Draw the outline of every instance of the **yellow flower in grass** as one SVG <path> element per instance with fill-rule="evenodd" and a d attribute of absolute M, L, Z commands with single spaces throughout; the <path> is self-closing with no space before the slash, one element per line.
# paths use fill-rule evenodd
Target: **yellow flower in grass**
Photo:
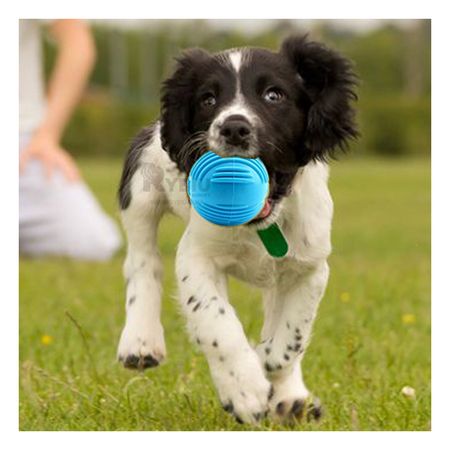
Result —
<path fill-rule="evenodd" d="M 52 343 L 53 339 L 53 337 L 49 335 L 42 335 L 41 338 L 41 343 L 44 345 L 50 345 Z"/>
<path fill-rule="evenodd" d="M 407 325 L 413 324 L 416 323 L 416 317 L 414 314 L 408 313 L 402 315 L 402 322 Z"/>
<path fill-rule="evenodd" d="M 341 302 L 346 303 L 348 303 L 350 300 L 350 294 L 347 292 L 342 292 L 339 297 Z"/>

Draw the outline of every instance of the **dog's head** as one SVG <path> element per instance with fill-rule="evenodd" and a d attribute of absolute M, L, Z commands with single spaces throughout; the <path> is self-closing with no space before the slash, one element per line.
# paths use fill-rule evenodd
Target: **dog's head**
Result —
<path fill-rule="evenodd" d="M 182 171 L 188 172 L 196 160 L 207 150 L 211 150 L 222 156 L 259 157 L 266 164 L 270 179 L 269 205 L 273 206 L 288 193 L 293 179 L 299 168 L 314 160 L 325 160 L 334 155 L 336 150 L 345 148 L 348 140 L 357 136 L 352 102 L 356 97 L 354 90 L 356 80 L 350 61 L 322 44 L 310 41 L 305 37 L 291 37 L 284 41 L 278 53 L 256 48 L 234 49 L 212 55 L 201 49 L 188 50 L 179 58 L 174 74 L 163 84 L 161 134 L 163 147 Z M 269 215 L 272 208 L 265 208 Z"/>

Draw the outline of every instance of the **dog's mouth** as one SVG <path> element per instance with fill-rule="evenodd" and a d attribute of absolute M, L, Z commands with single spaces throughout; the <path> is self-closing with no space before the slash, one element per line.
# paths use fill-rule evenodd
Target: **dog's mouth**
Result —
<path fill-rule="evenodd" d="M 262 208 L 256 217 L 246 224 L 251 226 L 256 225 L 257 227 L 262 226 L 269 225 L 273 221 L 273 217 L 277 215 L 275 211 L 277 205 L 277 201 L 270 197 L 270 195 L 266 199 Z"/>
<path fill-rule="evenodd" d="M 248 226 L 256 225 L 257 228 L 269 226 L 276 221 L 280 213 L 281 201 L 287 195 L 289 195 L 293 178 L 297 172 L 286 173 L 274 171 L 269 169 L 269 182 L 270 184 L 269 193 L 262 207 L 257 216 L 247 223 Z"/>
<path fill-rule="evenodd" d="M 265 201 L 264 205 L 260 212 L 259 213 L 253 220 L 260 219 L 265 219 L 271 214 L 272 210 L 272 200 L 269 198 L 268 197 Z"/>

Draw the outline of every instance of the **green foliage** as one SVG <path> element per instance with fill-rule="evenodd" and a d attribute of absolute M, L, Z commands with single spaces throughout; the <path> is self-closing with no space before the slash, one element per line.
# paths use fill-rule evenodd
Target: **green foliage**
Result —
<path fill-rule="evenodd" d="M 122 102 L 106 98 L 96 98 L 84 101 L 76 111 L 64 137 L 64 145 L 72 152 L 77 155 L 103 156 L 124 155 L 132 139 L 142 127 L 148 124 L 158 116 L 159 105 L 155 104 L 150 105 Z"/>
<path fill-rule="evenodd" d="M 369 153 L 376 153 L 387 156 L 419 155 L 428 156 L 431 148 L 431 106 L 428 98 L 417 98 L 391 95 L 378 97 L 372 96 L 360 98 L 359 107 L 359 119 L 361 131 L 361 138 L 353 147 L 355 155 Z"/>
<path fill-rule="evenodd" d="M 430 220 L 430 165 L 427 159 L 387 160 L 368 158 L 332 164 L 330 181 L 335 205 L 330 281 L 315 324 L 312 340 L 304 361 L 304 374 L 307 385 L 323 402 L 326 414 L 321 422 L 282 426 L 266 421 L 260 430 L 429 430 L 431 413 Z M 108 263 L 89 263 L 57 259 L 20 261 L 20 424 L 20 430 L 252 430 L 249 426 L 238 424 L 222 410 L 216 396 L 205 360 L 197 348 L 188 342 L 184 324 L 175 300 L 174 255 L 184 225 L 174 216 L 163 219 L 158 236 L 164 269 L 163 321 L 169 357 L 161 367 L 141 373 L 124 370 L 115 360 L 116 347 L 124 318 L 124 283 L 121 271 L 124 255 L 123 251 Z M 83 160 L 81 166 L 85 177 L 107 211 L 114 215 L 116 210 L 115 193 L 122 166 L 118 159 L 93 161 Z M 233 280 L 230 285 L 231 300 L 251 341 L 257 342 L 262 321 L 262 309 L 259 292 Z M 400 393 L 404 386 L 414 387 L 417 397 L 409 399 Z"/>
<path fill-rule="evenodd" d="M 159 20 L 150 22 L 147 29 L 120 30 L 97 25 L 93 29 L 98 51 L 98 60 L 92 77 L 91 90 L 93 94 L 80 107 L 67 133 L 65 144 L 77 155 L 105 155 L 123 154 L 126 144 L 138 129 L 158 116 L 161 81 L 172 71 L 175 57 L 188 47 L 202 47 L 213 52 L 240 46 L 261 46 L 276 50 L 284 37 L 291 34 L 309 32 L 311 38 L 323 41 L 352 59 L 360 79 L 358 110 L 362 134 L 361 140 L 353 146 L 356 155 L 377 154 L 397 156 L 430 154 L 431 100 L 431 20 L 418 20 L 406 28 L 402 21 L 393 21 L 389 24 L 366 33 L 355 33 L 335 28 L 332 21 L 316 22 L 308 30 L 291 21 L 281 19 L 270 29 L 256 35 L 247 36 L 235 29 L 224 31 L 212 29 L 205 20 L 186 21 Z M 46 72 L 48 76 L 55 56 L 55 49 L 46 42 Z"/>
<path fill-rule="evenodd" d="M 431 134 L 430 103 L 428 98 L 415 98 L 404 96 L 393 96 L 383 97 L 368 96 L 362 97 L 358 103 L 358 120 L 362 137 L 351 145 L 351 154 L 357 157 L 373 153 L 392 156 L 417 155 L 429 156 L 431 144 Z M 131 139 L 142 127 L 157 119 L 159 114 L 159 103 L 144 104 L 119 101 L 106 98 L 96 97 L 86 99 L 78 108 L 65 134 L 64 145 L 76 155 L 88 155 L 101 156 L 124 155 Z"/>

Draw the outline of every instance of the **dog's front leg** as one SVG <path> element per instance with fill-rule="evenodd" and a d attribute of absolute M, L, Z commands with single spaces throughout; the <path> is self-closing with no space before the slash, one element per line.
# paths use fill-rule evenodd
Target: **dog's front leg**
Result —
<path fill-rule="evenodd" d="M 291 274 L 281 275 L 276 289 L 265 297 L 265 322 L 262 332 L 262 341 L 257 347 L 257 351 L 264 366 L 268 377 L 273 382 L 274 394 L 270 403 L 272 413 L 276 418 L 284 420 L 301 417 L 305 414 L 317 418 L 320 414 L 320 406 L 317 400 L 310 402 L 311 398 L 302 378 L 301 363 L 311 332 L 317 309 L 324 292 L 327 283 L 329 270 L 325 261 L 302 275 L 295 277 Z"/>
<path fill-rule="evenodd" d="M 178 247 L 176 262 L 176 267 L 179 289 L 179 300 L 188 323 L 188 329 L 193 341 L 199 345 L 207 358 L 211 374 L 224 409 L 234 415 L 238 421 L 255 423 L 264 417 L 267 411 L 271 388 L 269 381 L 265 378 L 264 371 L 257 355 L 248 343 L 243 328 L 227 298 L 226 277 L 215 265 L 212 259 L 202 252 L 203 237 L 195 234 L 188 227 Z"/>
<path fill-rule="evenodd" d="M 163 202 L 156 198 L 154 193 L 139 192 L 134 194 L 134 198 L 129 207 L 122 211 L 122 221 L 128 237 L 127 257 L 124 266 L 124 273 L 126 280 L 126 322 L 121 335 L 118 350 L 118 359 L 128 368 L 141 370 L 158 366 L 164 358 L 166 354 L 163 328 L 160 319 L 162 280 L 162 265 L 157 246 L 157 228 L 163 212 Z"/>

